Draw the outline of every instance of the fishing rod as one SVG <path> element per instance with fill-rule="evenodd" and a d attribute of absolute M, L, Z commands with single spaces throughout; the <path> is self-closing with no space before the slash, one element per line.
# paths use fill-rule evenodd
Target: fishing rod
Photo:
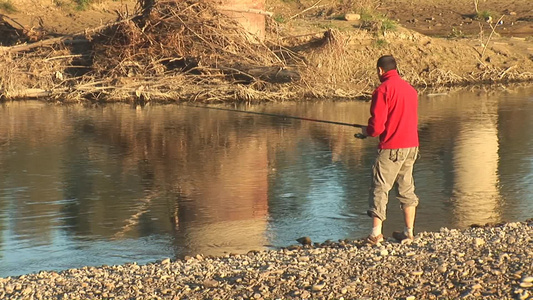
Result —
<path fill-rule="evenodd" d="M 259 112 L 242 110 L 225 108 L 218 107 L 204 106 L 200 106 L 196 105 L 191 107 L 211 109 L 215 110 L 219 110 L 233 112 L 237 112 L 251 114 L 266 116 L 282 118 L 287 119 L 293 119 L 309 121 L 316 122 L 331 124 L 361 128 L 365 127 L 365 125 L 348 123 L 342 122 L 323 120 L 309 118 L 293 116 L 284 115 L 268 113 Z"/>

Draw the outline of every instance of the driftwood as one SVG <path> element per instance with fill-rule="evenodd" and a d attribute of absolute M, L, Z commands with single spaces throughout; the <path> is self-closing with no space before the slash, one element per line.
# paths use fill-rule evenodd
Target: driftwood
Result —
<path fill-rule="evenodd" d="M 251 83 L 255 81 L 259 80 L 271 83 L 287 83 L 300 80 L 301 78 L 300 74 L 295 70 L 274 66 L 258 66 L 254 67 L 248 66 L 241 66 L 234 68 L 221 68 L 224 72 L 231 75 L 235 79 L 240 82 L 245 83 Z"/>
<path fill-rule="evenodd" d="M 109 27 L 115 26 L 115 25 L 129 21 L 140 16 L 136 15 L 129 18 L 123 19 L 119 21 L 84 30 L 83 32 L 79 32 L 71 35 L 67 35 L 55 38 L 42 40 L 34 43 L 17 45 L 9 47 L 0 47 L 0 53 L 5 52 L 11 52 L 11 53 L 27 51 L 37 47 L 50 46 L 63 43 L 66 44 L 85 43 L 89 42 L 86 38 L 87 34 L 94 32 L 97 32 Z"/>
<path fill-rule="evenodd" d="M 29 44 L 24 44 L 8 47 L 0 47 L 0 52 L 9 52 L 13 53 L 26 51 L 35 48 L 54 45 L 62 43 L 66 44 L 83 43 L 89 42 L 83 36 L 79 35 L 69 35 L 66 36 L 44 40 Z"/>
<path fill-rule="evenodd" d="M 267 11 L 255 9 L 251 9 L 237 8 L 224 6 L 220 6 L 216 8 L 220 11 L 228 11 L 235 12 L 250 13 L 264 15 L 271 17 L 273 16 L 273 13 Z"/>
<path fill-rule="evenodd" d="M 2 96 L 4 96 L 9 99 L 18 99 L 39 98 L 43 98 L 52 96 L 53 92 L 49 90 L 39 89 L 31 88 L 33 89 L 29 89 L 17 91 L 13 91 L 6 93 Z"/>
<path fill-rule="evenodd" d="M 4 15 L 0 14 L 0 43 L 5 43 L 10 44 L 20 40 L 25 40 L 26 38 L 25 31 L 24 27 L 12 19 Z"/>
<path fill-rule="evenodd" d="M 0 14 L 0 22 L 1 22 L 7 25 L 7 27 L 8 27 L 19 30 L 24 30 L 25 28 L 24 26 L 15 20 L 6 15 Z M 16 28 L 17 27 L 19 28 Z"/>

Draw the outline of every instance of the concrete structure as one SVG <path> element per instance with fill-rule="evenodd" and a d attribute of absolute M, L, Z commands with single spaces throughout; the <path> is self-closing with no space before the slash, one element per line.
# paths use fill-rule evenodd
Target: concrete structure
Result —
<path fill-rule="evenodd" d="M 265 30 L 266 16 L 270 16 L 271 14 L 265 11 L 265 0 L 214 0 L 220 11 L 242 24 L 245 29 L 253 36 L 257 37 L 259 40 L 263 40 L 265 36 Z"/>

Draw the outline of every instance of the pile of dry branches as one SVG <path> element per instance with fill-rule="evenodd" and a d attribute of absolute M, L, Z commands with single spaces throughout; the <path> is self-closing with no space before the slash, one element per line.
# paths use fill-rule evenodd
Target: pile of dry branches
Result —
<path fill-rule="evenodd" d="M 159 2 L 141 16 L 126 21 L 105 30 L 94 37 L 94 69 L 99 72 L 115 76 L 128 76 L 137 75 L 146 76 L 161 75 L 168 71 L 184 71 L 211 74 L 220 74 L 220 70 L 226 68 L 237 68 L 241 65 L 264 66 L 271 66 L 276 65 L 283 67 L 284 63 L 267 47 L 252 37 L 235 21 L 218 12 L 209 1 L 181 1 Z"/>
<path fill-rule="evenodd" d="M 262 80 L 261 74 L 273 69 L 282 70 L 287 68 L 287 62 L 279 58 L 271 49 L 251 35 L 236 21 L 217 11 L 211 1 L 186 1 L 157 2 L 155 5 L 143 8 L 143 13 L 136 17 L 123 20 L 91 37 L 94 55 L 92 69 L 85 77 L 108 78 L 98 86 L 114 84 L 113 89 L 106 89 L 106 98 L 124 98 L 124 92 L 148 98 L 219 100 L 238 99 L 252 100 L 258 96 L 267 100 L 269 96 L 256 94 L 267 88 L 271 93 L 273 87 Z M 225 86 L 220 83 L 233 84 L 242 83 L 242 86 Z"/>

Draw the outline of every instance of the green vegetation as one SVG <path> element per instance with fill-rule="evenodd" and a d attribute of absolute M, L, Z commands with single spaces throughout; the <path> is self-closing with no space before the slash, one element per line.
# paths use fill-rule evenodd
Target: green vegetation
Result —
<path fill-rule="evenodd" d="M 382 32 L 391 31 L 392 31 L 396 30 L 397 26 L 396 22 L 395 22 L 392 20 L 385 17 L 383 17 L 382 22 L 381 28 Z"/>
<path fill-rule="evenodd" d="M 448 36 L 448 38 L 465 38 L 466 36 L 461 30 L 454 27 L 453 27 L 451 32 Z"/>
<path fill-rule="evenodd" d="M 73 3 L 68 0 L 54 0 L 53 3 L 56 7 L 64 9 L 72 8 L 73 7 Z"/>
<path fill-rule="evenodd" d="M 373 10 L 367 9 L 362 9 L 360 13 L 361 16 L 361 20 L 364 22 L 369 22 L 375 19 L 375 13 Z"/>
<path fill-rule="evenodd" d="M 313 22 L 315 23 L 311 23 L 314 27 L 319 28 L 325 30 L 333 29 L 343 32 L 341 31 L 346 31 L 346 27 L 336 25 L 334 22 L 329 22 L 325 23 L 321 22 Z"/>
<path fill-rule="evenodd" d="M 17 11 L 17 10 L 11 1 L 12 0 L 0 0 L 0 10 L 1 10 L 8 13 L 13 13 Z"/>
<path fill-rule="evenodd" d="M 364 26 L 379 33 L 383 35 L 388 31 L 395 31 L 397 27 L 397 23 L 383 15 L 378 13 L 373 10 L 367 9 L 363 9 L 361 12 L 361 19 Z"/>
<path fill-rule="evenodd" d="M 92 2 L 92 0 L 75 0 L 76 4 L 77 4 L 76 9 L 79 10 L 84 10 L 88 9 L 90 5 Z"/>
<path fill-rule="evenodd" d="M 338 0 L 338 1 L 337 5 L 345 12 L 353 12 L 360 11 L 365 8 L 375 7 L 377 1 L 373 0 Z"/>
<path fill-rule="evenodd" d="M 377 39 L 375 42 L 376 47 L 380 48 L 384 47 L 388 45 L 388 42 L 384 39 Z"/>
<path fill-rule="evenodd" d="M 287 21 L 283 15 L 279 14 L 275 14 L 273 17 L 274 21 L 276 21 L 278 23 L 285 23 Z"/>
<path fill-rule="evenodd" d="M 490 20 L 488 19 L 493 19 L 495 14 L 492 12 L 487 10 L 483 10 L 476 13 L 476 19 L 483 21 Z"/>

